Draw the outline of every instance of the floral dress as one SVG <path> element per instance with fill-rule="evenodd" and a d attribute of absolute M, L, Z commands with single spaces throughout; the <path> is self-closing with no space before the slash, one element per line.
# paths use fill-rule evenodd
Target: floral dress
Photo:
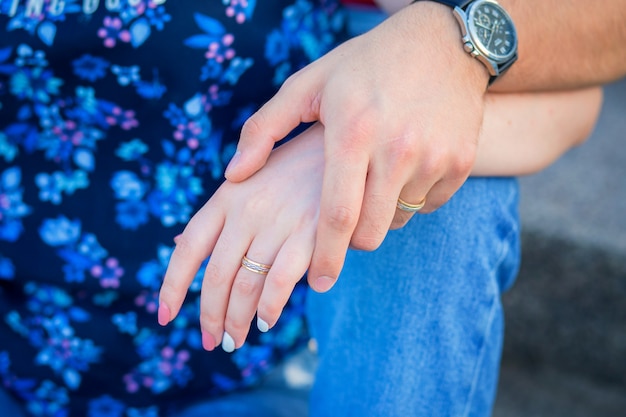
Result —
<path fill-rule="evenodd" d="M 306 340 L 301 287 L 297 289 L 277 326 L 265 335 L 253 331 L 245 346 L 232 354 L 202 350 L 199 322 L 200 271 L 178 318 L 164 329 L 156 324 L 157 294 L 177 234 L 222 181 L 224 168 L 234 151 L 240 128 L 247 117 L 275 92 L 288 75 L 329 50 L 342 36 L 343 19 L 336 0 L 41 0 L 0 0 L 0 388 L 9 391 L 33 416 L 154 417 L 171 415 L 184 406 L 253 385 L 275 363 Z"/>

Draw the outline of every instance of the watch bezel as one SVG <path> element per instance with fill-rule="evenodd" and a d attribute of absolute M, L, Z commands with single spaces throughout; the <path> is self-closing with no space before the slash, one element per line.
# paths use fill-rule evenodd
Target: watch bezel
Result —
<path fill-rule="evenodd" d="M 495 1 L 489 0 L 475 0 L 470 4 L 465 13 L 467 17 L 466 21 L 468 32 L 472 42 L 482 55 L 491 60 L 497 63 L 505 62 L 514 57 L 517 51 L 517 33 L 511 17 L 505 9 Z M 513 39 L 514 43 L 509 53 L 503 55 L 493 52 L 486 47 L 476 34 L 477 30 L 474 19 L 475 12 L 480 6 L 488 4 L 498 10 L 507 20 L 513 32 Z"/>

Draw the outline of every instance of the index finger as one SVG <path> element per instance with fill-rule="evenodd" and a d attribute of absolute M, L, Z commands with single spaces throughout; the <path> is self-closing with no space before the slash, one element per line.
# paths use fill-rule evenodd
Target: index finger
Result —
<path fill-rule="evenodd" d="M 315 81 L 315 74 L 307 67 L 286 80 L 277 93 L 244 123 L 235 155 L 227 167 L 225 175 L 228 180 L 234 182 L 240 182 L 246 179 L 260 169 L 266 162 L 275 144 L 286 137 L 303 122 L 311 122 L 319 119 L 319 103 L 315 98 L 319 93 L 319 83 Z"/>
<path fill-rule="evenodd" d="M 191 219 L 185 228 L 182 234 L 177 237 L 175 248 L 171 256 L 159 294 L 159 300 L 158 321 L 160 325 L 165 326 L 176 317 L 185 298 L 187 292 L 202 263 L 211 254 L 224 223 L 224 215 L 207 202 Z"/>

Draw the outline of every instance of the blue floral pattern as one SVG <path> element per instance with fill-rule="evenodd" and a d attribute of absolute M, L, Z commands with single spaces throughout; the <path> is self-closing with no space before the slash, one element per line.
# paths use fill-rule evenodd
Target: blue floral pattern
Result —
<path fill-rule="evenodd" d="M 234 152 L 239 130 L 248 116 L 274 93 L 287 76 L 332 48 L 343 35 L 343 18 L 336 0 L 267 0 L 262 7 L 254 0 L 195 2 L 189 0 L 51 1 L 16 0 L 0 2 L 0 318 L 0 384 L 22 401 L 26 410 L 33 416 L 154 417 L 171 415 L 185 405 L 253 385 L 282 357 L 307 340 L 303 308 L 304 287 L 298 286 L 278 325 L 268 333 L 252 332 L 248 342 L 233 354 L 203 352 L 198 323 L 203 264 L 190 288 L 190 295 L 178 316 L 166 329 L 157 326 L 158 291 L 173 248 L 172 239 L 222 181 L 224 168 Z"/>

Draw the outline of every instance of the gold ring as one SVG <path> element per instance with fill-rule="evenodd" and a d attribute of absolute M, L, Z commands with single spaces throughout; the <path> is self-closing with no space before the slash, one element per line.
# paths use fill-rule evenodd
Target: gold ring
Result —
<path fill-rule="evenodd" d="M 267 275 L 270 271 L 271 265 L 267 265 L 250 260 L 247 256 L 243 256 L 241 263 L 242 266 L 249 271 L 263 275 Z"/>
<path fill-rule="evenodd" d="M 426 198 L 422 199 L 423 200 L 416 204 L 412 204 L 408 203 L 400 198 L 398 198 L 396 206 L 397 208 L 406 212 L 414 213 L 419 211 L 425 206 L 426 202 Z"/>

